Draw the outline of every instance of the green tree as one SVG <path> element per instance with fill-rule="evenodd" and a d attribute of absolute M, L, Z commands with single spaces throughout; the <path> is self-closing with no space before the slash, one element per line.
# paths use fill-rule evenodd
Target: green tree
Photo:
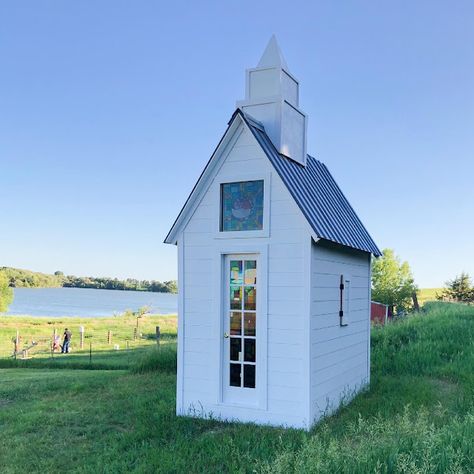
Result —
<path fill-rule="evenodd" d="M 9 282 L 9 286 L 18 288 L 51 287 L 64 287 L 87 288 L 124 290 L 134 290 L 173 293 L 177 293 L 177 286 L 176 281 L 169 281 L 163 282 L 132 279 L 121 280 L 104 277 L 77 277 L 73 275 L 65 275 L 60 271 L 55 271 L 54 275 L 47 274 L 20 269 L 5 267 L 0 267 L 0 272 L 4 272 Z"/>
<path fill-rule="evenodd" d="M 2 271 L 0 271 L 0 312 L 6 312 L 9 306 L 13 300 L 13 291 L 9 284 L 9 279 L 6 274 Z"/>
<path fill-rule="evenodd" d="M 443 291 L 439 299 L 445 299 L 445 298 L 462 302 L 470 302 L 474 301 L 474 289 L 471 284 L 471 279 L 468 273 L 463 272 L 458 276 L 457 276 L 452 280 L 446 282 L 446 287 Z"/>
<path fill-rule="evenodd" d="M 164 284 L 170 293 L 177 293 L 178 291 L 178 287 L 176 279 L 171 281 L 165 281 Z"/>
<path fill-rule="evenodd" d="M 394 309 L 398 312 L 408 309 L 411 305 L 412 297 L 417 290 L 411 270 L 407 262 L 401 262 L 400 258 L 396 256 L 392 249 L 384 249 L 382 257 L 373 260 L 372 267 L 372 300 L 388 305 L 393 313 Z"/>

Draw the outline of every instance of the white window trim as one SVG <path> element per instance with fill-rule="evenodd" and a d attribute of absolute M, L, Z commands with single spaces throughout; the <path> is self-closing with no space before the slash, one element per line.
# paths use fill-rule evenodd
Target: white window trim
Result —
<path fill-rule="evenodd" d="M 268 358 L 268 342 L 267 338 L 268 326 L 268 244 L 251 244 L 227 243 L 217 248 L 214 260 L 214 288 L 218 288 L 219 296 L 216 300 L 217 306 L 214 313 L 217 319 L 215 323 L 215 336 L 214 359 L 216 363 L 213 368 L 217 376 L 213 379 L 217 381 L 214 389 L 216 405 L 225 406 L 236 406 L 263 410 L 267 410 Z M 260 267 L 258 285 L 259 295 L 257 299 L 257 333 L 259 334 L 257 346 L 257 390 L 256 404 L 250 404 L 225 403 L 223 397 L 223 374 L 224 342 L 223 338 L 224 330 L 224 299 L 223 287 L 226 283 L 224 272 L 224 266 L 225 256 L 230 254 L 258 254 Z"/>
<path fill-rule="evenodd" d="M 213 226 L 215 230 L 214 234 L 214 238 L 219 239 L 232 239 L 265 238 L 270 236 L 270 211 L 271 177 L 271 173 L 241 173 L 243 174 L 224 175 L 219 177 L 214 183 L 212 193 L 214 205 L 213 216 L 214 221 Z M 221 184 L 251 181 L 256 181 L 259 180 L 264 180 L 263 221 L 263 229 L 250 231 L 220 231 L 221 205 Z"/>

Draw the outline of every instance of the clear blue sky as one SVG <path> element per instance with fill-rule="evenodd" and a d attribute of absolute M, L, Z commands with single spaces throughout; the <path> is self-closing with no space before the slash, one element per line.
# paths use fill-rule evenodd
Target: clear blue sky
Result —
<path fill-rule="evenodd" d="M 301 108 L 309 115 L 309 152 L 325 162 L 380 247 L 391 247 L 412 265 L 419 286 L 437 286 L 464 269 L 474 275 L 474 51 L 474 3 L 470 1 L 303 1 L 176 2 L 148 1 L 4 1 L 0 2 L 0 264 L 48 272 L 59 269 L 68 274 L 166 279 L 176 278 L 176 248 L 161 243 L 224 130 L 237 100 L 244 97 L 244 68 L 255 66 L 272 32 L 276 34 L 292 73 L 301 81 Z"/>

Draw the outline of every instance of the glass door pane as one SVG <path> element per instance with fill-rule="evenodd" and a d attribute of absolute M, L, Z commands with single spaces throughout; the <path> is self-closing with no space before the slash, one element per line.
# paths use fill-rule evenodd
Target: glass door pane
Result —
<path fill-rule="evenodd" d="M 229 385 L 233 387 L 256 388 L 256 342 L 257 274 L 257 260 L 249 258 L 231 258 L 229 262 L 228 271 L 229 297 L 229 306 L 227 310 L 229 321 L 228 353 L 229 357 L 228 365 L 229 369 Z"/>

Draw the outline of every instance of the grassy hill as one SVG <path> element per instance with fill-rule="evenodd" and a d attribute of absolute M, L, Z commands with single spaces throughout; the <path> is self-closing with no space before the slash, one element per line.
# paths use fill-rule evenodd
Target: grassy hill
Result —
<path fill-rule="evenodd" d="M 350 405 L 317 426 L 311 432 L 175 417 L 175 327 L 171 325 L 164 329 L 167 341 L 160 350 L 153 347 L 140 348 L 135 356 L 127 358 L 126 351 L 103 352 L 104 361 L 110 355 L 122 359 L 120 364 L 110 364 L 115 370 L 81 370 L 71 356 L 64 356 L 63 369 L 47 369 L 50 360 L 46 357 L 30 361 L 16 361 L 17 368 L 0 369 L 0 464 L 3 473 L 60 471 L 66 464 L 68 472 L 220 472 L 253 472 L 282 473 L 301 472 L 334 473 L 401 472 L 451 473 L 474 472 L 474 307 L 442 303 L 428 304 L 427 311 L 372 332 L 372 379 L 370 391 L 360 395 Z M 87 361 L 87 354 L 79 354 L 74 357 Z"/>
<path fill-rule="evenodd" d="M 417 294 L 418 298 L 419 304 L 422 305 L 429 301 L 436 301 L 436 297 L 437 295 L 442 293 L 443 289 L 444 288 L 424 288 L 419 290 Z"/>

